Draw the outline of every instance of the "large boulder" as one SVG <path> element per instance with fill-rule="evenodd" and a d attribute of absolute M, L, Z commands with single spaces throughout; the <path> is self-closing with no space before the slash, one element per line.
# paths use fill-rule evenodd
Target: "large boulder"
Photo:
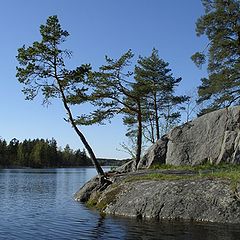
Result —
<path fill-rule="evenodd" d="M 135 160 L 131 160 L 129 161 L 121 166 L 120 166 L 115 169 L 116 172 L 123 172 L 121 173 L 126 172 L 131 172 L 136 170 L 136 162 Z"/>
<path fill-rule="evenodd" d="M 173 129 L 168 136 L 169 140 L 167 150 L 166 163 L 174 165 L 196 165 L 208 162 L 215 164 L 219 164 L 221 162 L 240 163 L 240 150 L 240 107 L 227 108 L 209 113 L 198 118 L 193 121 Z"/>
<path fill-rule="evenodd" d="M 139 167 L 148 167 L 156 163 L 164 163 L 174 165 L 198 165 L 207 162 L 218 164 L 222 162 L 231 163 L 240 163 L 240 106 L 222 109 L 204 115 L 190 122 L 184 124 L 175 128 L 166 136 L 164 141 L 160 140 L 150 148 L 143 158 Z"/>
<path fill-rule="evenodd" d="M 138 164 L 138 169 L 144 168 L 148 168 L 153 165 L 158 164 L 164 164 L 166 160 L 167 146 L 168 142 L 168 138 L 165 134 L 163 137 L 150 147 L 146 153 L 142 158 Z"/>

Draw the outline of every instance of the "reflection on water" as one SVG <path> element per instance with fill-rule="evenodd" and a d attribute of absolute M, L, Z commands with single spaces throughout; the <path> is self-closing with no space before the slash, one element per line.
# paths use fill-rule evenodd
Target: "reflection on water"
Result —
<path fill-rule="evenodd" d="M 96 212 L 89 210 L 83 205 L 76 202 L 72 199 L 73 194 L 89 179 L 95 175 L 95 170 L 92 168 L 79 168 L 77 169 L 26 169 L 0 170 L 0 239 L 12 240 L 19 239 L 30 240 L 55 239 L 128 239 L 159 239 L 170 240 L 175 239 L 184 240 L 188 239 L 225 240 L 232 240 L 239 239 L 240 233 L 240 227 L 235 225 L 204 224 L 204 223 L 159 222 L 143 221 L 125 218 L 107 217 L 102 217 Z"/>

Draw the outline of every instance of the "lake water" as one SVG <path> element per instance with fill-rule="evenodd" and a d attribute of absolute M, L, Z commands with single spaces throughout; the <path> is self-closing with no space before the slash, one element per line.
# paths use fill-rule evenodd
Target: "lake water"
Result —
<path fill-rule="evenodd" d="M 0 170 L 0 240 L 14 240 L 18 239 L 23 240 L 42 240 L 46 239 L 53 240 L 70 239 L 68 240 L 81 239 L 100 239 L 104 240 L 113 239 L 156 239 L 171 240 L 175 239 L 184 240 L 235 240 L 240 239 L 240 226 L 232 225 L 206 224 L 201 223 L 161 222 L 161 223 L 124 218 L 108 217 L 103 218 L 98 213 L 88 209 L 82 204 L 74 201 L 72 197 L 79 187 L 96 174 L 94 168 L 75 168 L 73 169 L 28 169 Z"/>

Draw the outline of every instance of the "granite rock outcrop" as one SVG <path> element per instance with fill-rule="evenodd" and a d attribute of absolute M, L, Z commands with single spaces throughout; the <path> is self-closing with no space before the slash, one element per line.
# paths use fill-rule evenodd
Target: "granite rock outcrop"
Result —
<path fill-rule="evenodd" d="M 160 164 L 164 163 L 172 165 L 198 165 L 207 162 L 214 164 L 225 163 L 232 163 L 236 164 L 240 163 L 240 106 L 222 109 L 204 115 L 180 126 L 176 127 L 165 136 L 154 144 L 143 157 L 138 166 L 138 168 L 148 168 L 154 164 Z"/>

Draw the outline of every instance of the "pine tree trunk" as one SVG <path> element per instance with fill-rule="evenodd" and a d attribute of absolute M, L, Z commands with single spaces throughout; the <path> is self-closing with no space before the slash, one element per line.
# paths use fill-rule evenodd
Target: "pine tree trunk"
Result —
<path fill-rule="evenodd" d="M 154 121 L 153 123 L 154 119 L 150 119 L 150 127 L 151 141 L 154 145 L 155 141 L 155 136 L 154 133 L 155 135 L 154 130 Z"/>
<path fill-rule="evenodd" d="M 155 93 L 154 98 L 154 107 L 155 117 L 156 131 L 156 140 L 159 140 L 160 138 L 159 122 L 159 119 L 157 105 L 157 98 Z"/>
<path fill-rule="evenodd" d="M 84 145 L 86 149 L 90 156 L 92 162 L 99 176 L 101 177 L 105 175 L 103 170 L 98 161 L 92 149 L 88 143 L 86 139 L 82 133 L 77 127 L 73 121 L 72 125 L 75 131 Z"/>
<path fill-rule="evenodd" d="M 142 119 L 141 106 L 140 101 L 139 99 L 138 106 L 138 111 L 137 115 L 138 123 L 137 140 L 137 144 L 136 157 L 136 170 L 141 157 L 142 141 Z"/>
<path fill-rule="evenodd" d="M 73 128 L 79 137 L 86 149 L 89 154 L 91 160 L 100 178 L 104 176 L 105 176 L 105 174 L 96 157 L 92 149 L 88 143 L 85 137 L 81 131 L 78 128 L 75 123 L 70 109 L 67 103 L 67 101 L 64 92 L 60 83 L 59 81 L 59 87 L 61 94 L 63 104 L 68 116 L 70 122 Z"/>

